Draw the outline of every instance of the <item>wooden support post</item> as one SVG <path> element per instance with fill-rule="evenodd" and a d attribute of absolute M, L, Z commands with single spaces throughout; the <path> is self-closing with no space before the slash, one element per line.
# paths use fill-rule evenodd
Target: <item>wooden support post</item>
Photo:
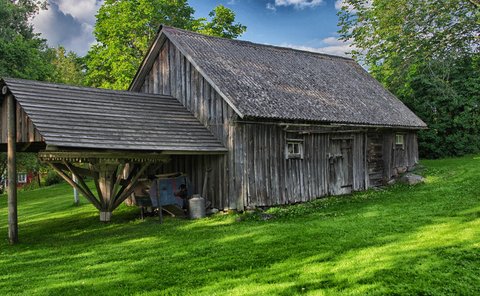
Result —
<path fill-rule="evenodd" d="M 8 235 L 10 244 L 14 244 L 18 242 L 18 228 L 17 205 L 17 183 L 16 160 L 16 109 L 15 102 L 13 95 L 9 94 L 7 97 L 7 118 L 8 140 Z"/>
<path fill-rule="evenodd" d="M 155 162 L 167 162 L 169 158 L 161 154 L 145 154 L 131 155 L 133 159 L 139 160 L 139 163 L 130 163 L 127 170 L 127 164 L 130 159 L 123 153 L 85 152 L 69 152 L 65 151 L 59 152 L 53 150 L 39 153 L 39 157 L 42 161 L 47 163 L 67 182 L 73 187 L 97 208 L 100 212 L 100 221 L 107 222 L 111 219 L 112 211 L 118 207 L 125 199 L 133 193 L 139 179 L 145 172 L 150 165 Z M 93 177 L 97 191 L 98 199 L 93 193 L 84 181 L 87 176 Z M 78 167 L 71 162 L 89 163 L 89 169 Z M 137 169 L 131 169 L 130 166 L 135 166 Z"/>
<path fill-rule="evenodd" d="M 113 189 L 115 184 L 113 180 L 114 179 L 114 175 L 117 170 L 118 164 L 100 164 L 99 167 L 99 186 L 103 200 L 101 201 L 102 205 L 102 208 L 100 212 L 100 221 L 105 222 L 109 222 L 111 218 L 112 210 L 111 205 L 113 204 L 114 194 Z"/>

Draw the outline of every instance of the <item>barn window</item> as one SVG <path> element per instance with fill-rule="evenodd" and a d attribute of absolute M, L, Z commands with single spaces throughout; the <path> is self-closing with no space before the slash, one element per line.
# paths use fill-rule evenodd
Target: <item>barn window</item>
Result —
<path fill-rule="evenodd" d="M 26 183 L 27 181 L 27 174 L 25 173 L 19 173 L 17 179 L 18 183 Z"/>
<path fill-rule="evenodd" d="M 303 140 L 301 139 L 287 139 L 286 150 L 286 158 L 289 159 L 303 159 Z"/>
<path fill-rule="evenodd" d="M 404 148 L 404 134 L 396 134 L 395 141 L 395 146 L 399 148 Z"/>

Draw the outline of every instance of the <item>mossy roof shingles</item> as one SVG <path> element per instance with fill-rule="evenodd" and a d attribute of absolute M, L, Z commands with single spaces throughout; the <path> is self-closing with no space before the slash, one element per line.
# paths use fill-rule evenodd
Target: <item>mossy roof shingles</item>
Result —
<path fill-rule="evenodd" d="M 219 90 L 226 100 L 231 103 L 241 117 L 356 124 L 363 125 L 392 126 L 415 128 L 425 128 L 426 124 L 352 59 L 292 49 L 208 36 L 192 32 L 164 26 L 159 34 L 163 34 L 180 49 Z"/>

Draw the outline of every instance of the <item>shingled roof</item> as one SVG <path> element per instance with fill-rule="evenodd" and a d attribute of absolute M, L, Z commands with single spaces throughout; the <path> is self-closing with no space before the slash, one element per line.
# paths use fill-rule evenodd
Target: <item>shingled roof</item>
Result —
<path fill-rule="evenodd" d="M 225 147 L 187 110 L 174 98 L 169 96 L 138 93 L 72 86 L 17 79 L 1 79 L 0 86 L 6 85 L 32 122 L 47 144 L 61 147 L 124 150 L 137 150 L 181 152 L 219 152 L 226 151 Z"/>
<path fill-rule="evenodd" d="M 425 128 L 426 124 L 352 59 L 292 49 L 208 36 L 163 25 L 156 40 L 165 36 L 175 45 L 219 92 L 238 114 L 243 118 L 258 118 L 307 121 L 415 128 Z M 148 55 L 146 59 L 155 58 L 155 53 Z M 142 68 L 136 78 L 141 77 Z M 135 79 L 132 86 L 136 83 Z"/>

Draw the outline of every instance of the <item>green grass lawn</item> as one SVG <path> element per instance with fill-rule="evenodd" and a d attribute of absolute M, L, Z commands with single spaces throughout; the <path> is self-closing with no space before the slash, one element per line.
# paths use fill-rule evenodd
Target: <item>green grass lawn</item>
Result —
<path fill-rule="evenodd" d="M 0 295 L 90 295 L 119 294 L 154 295 L 290 295 L 294 294 L 327 295 L 345 294 L 352 295 L 378 294 L 413 295 L 480 295 L 480 156 L 469 157 L 424 162 L 427 183 L 413 187 L 394 186 L 384 191 L 370 191 L 347 196 L 321 199 L 307 204 L 268 210 L 275 218 L 265 221 L 254 215 L 223 215 L 196 221 L 168 219 L 161 226 L 155 218 L 139 221 L 139 209 L 122 206 L 115 214 L 110 224 L 99 223 L 96 209 L 85 201 L 78 207 L 74 207 L 71 189 L 65 184 L 19 194 L 20 244 L 13 246 L 8 245 L 6 197 L 0 196 Z"/>

